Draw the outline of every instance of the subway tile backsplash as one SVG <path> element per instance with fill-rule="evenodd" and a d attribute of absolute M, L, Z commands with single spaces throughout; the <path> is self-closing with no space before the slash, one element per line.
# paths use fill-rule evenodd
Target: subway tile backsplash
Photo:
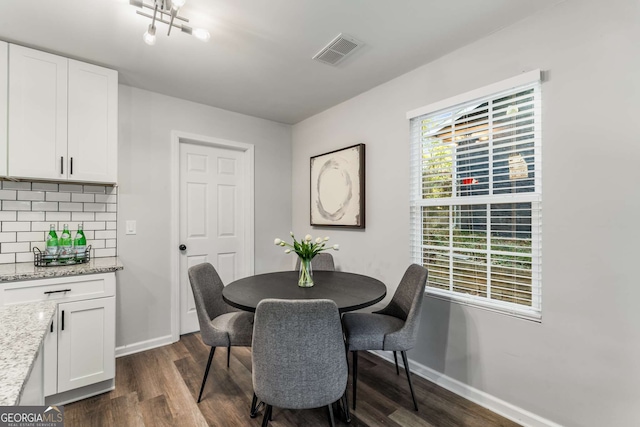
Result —
<path fill-rule="evenodd" d="M 92 257 L 108 257 L 117 255 L 117 188 L 111 186 L 2 181 L 0 188 L 0 264 L 20 262 L 33 262 L 33 247 L 44 249 L 46 236 L 49 231 L 50 224 L 55 224 L 59 236 L 64 224 L 68 224 L 73 237 L 78 224 L 82 223 L 88 245 L 92 245 Z"/>

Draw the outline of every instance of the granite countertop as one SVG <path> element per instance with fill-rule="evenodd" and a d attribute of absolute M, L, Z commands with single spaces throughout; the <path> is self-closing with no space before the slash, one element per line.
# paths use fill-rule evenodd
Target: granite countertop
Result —
<path fill-rule="evenodd" d="M 24 385 L 30 374 L 45 334 L 49 330 L 49 326 L 57 306 L 57 302 L 52 301 L 11 305 L 0 307 L 0 406 L 10 406 L 18 404 Z"/>
<path fill-rule="evenodd" d="M 87 263 L 65 266 L 37 267 L 32 263 L 26 263 L 4 264 L 0 265 L 0 282 L 49 278 L 90 274 L 114 272 L 118 270 L 122 270 L 123 266 L 117 257 L 106 257 L 104 258 L 93 258 Z"/>

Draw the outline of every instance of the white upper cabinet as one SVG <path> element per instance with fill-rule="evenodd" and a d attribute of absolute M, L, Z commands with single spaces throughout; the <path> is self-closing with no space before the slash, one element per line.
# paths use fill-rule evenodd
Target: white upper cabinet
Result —
<path fill-rule="evenodd" d="M 8 147 L 8 176 L 20 178 L 109 183 L 115 183 L 117 179 L 117 71 L 107 69 L 12 44 L 9 48 L 9 91 L 8 114 L 9 118 Z"/>
<path fill-rule="evenodd" d="M 0 41 L 0 176 L 7 176 L 7 119 L 8 97 L 7 93 L 8 87 L 8 43 Z"/>
<path fill-rule="evenodd" d="M 68 141 L 67 150 L 69 158 L 69 180 L 75 180 L 97 182 L 116 182 L 117 176 L 117 82 L 118 78 L 116 71 L 69 59 L 68 114 Z"/>
<path fill-rule="evenodd" d="M 9 45 L 9 97 L 8 174 L 14 177 L 51 179 L 66 179 L 67 111 L 67 59 L 54 55 L 15 45 Z"/>

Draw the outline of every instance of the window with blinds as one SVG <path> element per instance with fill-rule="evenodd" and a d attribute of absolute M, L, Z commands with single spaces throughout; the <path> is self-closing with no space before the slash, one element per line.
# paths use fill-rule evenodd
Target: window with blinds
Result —
<path fill-rule="evenodd" d="M 409 113 L 412 139 L 411 162 L 411 245 L 413 261 L 429 269 L 427 288 L 429 293 L 525 317 L 539 318 L 541 311 L 541 197 L 540 71 L 536 71 L 447 101 Z"/>

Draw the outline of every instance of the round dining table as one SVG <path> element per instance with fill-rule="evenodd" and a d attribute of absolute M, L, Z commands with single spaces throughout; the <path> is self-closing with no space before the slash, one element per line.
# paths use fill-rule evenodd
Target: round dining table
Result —
<path fill-rule="evenodd" d="M 334 301 L 338 307 L 340 313 L 356 310 L 370 306 L 382 300 L 386 295 L 386 286 L 380 281 L 374 278 L 358 274 L 336 271 L 313 271 L 314 286 L 305 288 L 298 286 L 299 271 L 282 271 L 251 276 L 234 281 L 227 285 L 222 292 L 223 300 L 231 306 L 247 311 L 254 312 L 259 302 L 266 298 L 289 299 L 329 299 Z"/>

